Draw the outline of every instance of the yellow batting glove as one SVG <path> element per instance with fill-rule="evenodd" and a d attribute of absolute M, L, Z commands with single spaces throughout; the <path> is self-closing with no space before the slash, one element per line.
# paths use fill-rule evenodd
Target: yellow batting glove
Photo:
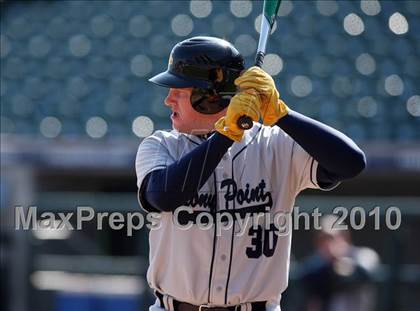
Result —
<path fill-rule="evenodd" d="M 276 88 L 274 81 L 270 75 L 257 66 L 253 66 L 247 70 L 239 77 L 235 80 L 235 84 L 241 89 L 255 89 L 261 99 L 261 104 L 260 109 L 264 125 L 272 125 L 278 121 L 281 118 L 288 114 L 288 107 L 283 101 L 279 99 L 279 93 Z"/>
<path fill-rule="evenodd" d="M 232 97 L 225 116 L 219 119 L 215 124 L 215 130 L 224 135 L 237 142 L 241 140 L 243 136 L 244 130 L 238 127 L 237 122 L 240 117 L 244 115 L 248 116 L 254 121 L 258 121 L 260 116 L 259 110 L 260 104 L 261 106 L 260 98 L 257 93 L 253 90 L 245 90 L 238 93 Z"/>

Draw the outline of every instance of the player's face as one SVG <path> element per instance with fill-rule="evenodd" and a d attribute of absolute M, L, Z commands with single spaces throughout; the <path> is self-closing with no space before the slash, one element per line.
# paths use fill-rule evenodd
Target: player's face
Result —
<path fill-rule="evenodd" d="M 218 113 L 209 115 L 200 113 L 194 110 L 191 104 L 190 98 L 192 90 L 192 88 L 171 88 L 165 100 L 165 104 L 172 109 L 171 117 L 173 128 L 183 133 L 196 134 L 204 134 L 214 130 L 214 123 L 221 117 L 225 115 L 226 109 L 225 109 Z"/>

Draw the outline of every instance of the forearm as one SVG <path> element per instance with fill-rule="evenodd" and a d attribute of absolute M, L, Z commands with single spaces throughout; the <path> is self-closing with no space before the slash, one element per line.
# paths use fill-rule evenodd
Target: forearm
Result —
<path fill-rule="evenodd" d="M 228 149 L 234 142 L 226 136 L 216 133 L 207 140 L 188 153 L 176 162 L 163 169 L 157 170 L 149 174 L 145 180 L 146 184 L 142 188 L 141 194 L 146 201 L 154 208 L 160 211 L 172 211 L 186 202 L 191 199 L 209 178 Z"/>
<path fill-rule="evenodd" d="M 307 152 L 317 161 L 319 165 L 331 174 L 335 176 L 337 180 L 341 180 L 353 177 L 360 173 L 366 167 L 366 160 L 363 151 L 348 137 L 342 133 L 322 123 L 291 110 L 289 114 L 279 120 L 276 124 L 281 128 L 289 135 Z"/>

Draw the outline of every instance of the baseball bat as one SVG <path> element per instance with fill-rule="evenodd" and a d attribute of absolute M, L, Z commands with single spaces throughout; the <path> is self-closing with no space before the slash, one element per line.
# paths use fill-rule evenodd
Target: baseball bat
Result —
<path fill-rule="evenodd" d="M 264 58 L 268 39 L 270 33 L 272 29 L 280 6 L 281 0 L 264 0 L 263 9 L 263 15 L 262 13 L 260 32 L 259 41 L 255 61 L 255 66 L 261 67 L 263 63 Z M 252 128 L 253 124 L 252 120 L 249 116 L 243 115 L 238 119 L 237 124 L 238 127 L 245 130 Z"/>

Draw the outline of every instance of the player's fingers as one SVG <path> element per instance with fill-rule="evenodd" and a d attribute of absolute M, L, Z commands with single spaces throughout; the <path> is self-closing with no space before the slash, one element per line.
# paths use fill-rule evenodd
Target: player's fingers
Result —
<path fill-rule="evenodd" d="M 237 78 L 234 82 L 236 86 L 242 89 L 251 88 L 268 91 L 276 87 L 272 82 L 266 79 L 262 79 L 250 77 L 246 77 L 244 78 Z"/>
<path fill-rule="evenodd" d="M 243 76 L 248 76 L 246 75 L 255 76 L 263 77 L 267 75 L 267 74 L 264 70 L 259 67 L 255 66 L 253 66 L 244 72 Z"/>
<path fill-rule="evenodd" d="M 267 73 L 265 71 L 258 67 L 254 66 L 245 71 L 240 75 L 239 79 L 253 78 L 256 79 L 263 79 L 272 80 L 272 77 Z"/>
<path fill-rule="evenodd" d="M 237 116 L 234 118 L 238 118 L 244 114 L 250 116 L 254 121 L 258 121 L 260 114 L 259 110 L 260 102 L 259 98 L 253 90 L 249 92 L 243 92 L 239 93 L 233 97 L 231 101 L 230 108 Z"/>
<path fill-rule="evenodd" d="M 257 83 L 253 81 L 247 81 L 243 82 L 242 84 L 242 82 L 237 85 L 241 90 L 253 89 L 259 94 L 270 94 L 272 89 L 273 88 L 271 88 L 265 84 Z"/>
<path fill-rule="evenodd" d="M 252 76 L 246 75 L 248 76 L 241 76 L 235 79 L 234 81 L 235 85 L 239 86 L 240 85 L 244 83 L 263 83 L 267 83 L 266 79 L 263 78 L 265 77 L 260 77 Z"/>

